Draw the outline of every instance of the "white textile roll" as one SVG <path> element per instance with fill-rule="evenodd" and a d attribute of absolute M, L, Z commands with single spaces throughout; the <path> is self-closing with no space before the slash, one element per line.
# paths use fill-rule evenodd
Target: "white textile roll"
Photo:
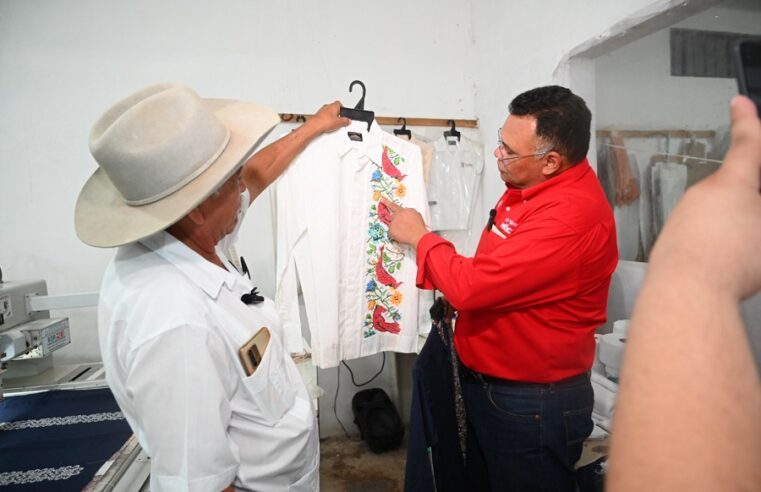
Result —
<path fill-rule="evenodd" d="M 610 378 L 618 378 L 626 337 L 618 333 L 610 333 L 603 335 L 600 339 L 600 351 L 599 355 L 600 361 L 604 364 L 606 375 Z"/>
<path fill-rule="evenodd" d="M 593 373 L 605 374 L 605 370 L 603 365 L 599 358 L 600 343 L 600 339 L 601 335 L 595 334 L 595 350 L 594 361 L 592 369 Z"/>
<path fill-rule="evenodd" d="M 618 385 L 608 379 L 604 376 L 596 373 L 591 373 L 591 382 L 594 393 L 594 413 L 603 419 L 608 419 L 612 417 L 614 408 Z"/>
<path fill-rule="evenodd" d="M 613 323 L 612 333 L 616 333 L 621 334 L 624 336 L 628 335 L 630 320 L 626 319 L 618 320 Z"/>
<path fill-rule="evenodd" d="M 592 411 L 592 419 L 595 424 L 610 432 L 610 425 L 613 418 L 613 412 L 616 406 L 616 395 L 618 392 L 618 385 L 603 375 L 593 372 L 591 377 L 592 387 L 595 393 L 595 402 Z"/>

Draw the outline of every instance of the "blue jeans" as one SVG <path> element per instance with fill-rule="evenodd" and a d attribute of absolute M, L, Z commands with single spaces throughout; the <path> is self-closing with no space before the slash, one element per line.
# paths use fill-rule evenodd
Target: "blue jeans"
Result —
<path fill-rule="evenodd" d="M 489 486 L 478 486 L 477 490 L 506 491 L 548 491 L 555 492 L 576 490 L 574 466 L 580 457 L 584 440 L 590 435 L 593 427 L 591 416 L 595 396 L 587 373 L 558 383 L 540 384 L 510 382 L 481 377 L 464 368 L 463 390 L 468 422 L 468 473 L 471 484 L 483 483 L 483 476 L 488 477 Z"/>

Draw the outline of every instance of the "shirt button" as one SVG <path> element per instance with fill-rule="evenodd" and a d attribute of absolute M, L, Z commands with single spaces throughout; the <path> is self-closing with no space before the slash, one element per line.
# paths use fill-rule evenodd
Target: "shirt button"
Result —
<path fill-rule="evenodd" d="M 511 209 L 511 207 L 507 206 L 505 210 L 509 212 Z"/>
<path fill-rule="evenodd" d="M 524 205 L 526 203 L 527 203 L 528 200 L 523 200 Z"/>

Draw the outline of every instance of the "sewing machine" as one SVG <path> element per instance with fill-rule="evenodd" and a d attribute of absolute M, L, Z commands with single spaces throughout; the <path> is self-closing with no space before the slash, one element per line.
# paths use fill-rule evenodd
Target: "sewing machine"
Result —
<path fill-rule="evenodd" d="M 3 282 L 0 277 L 0 398 L 3 398 L 4 389 L 3 380 L 35 376 L 52 368 L 52 353 L 71 342 L 68 318 L 51 318 L 47 310 L 35 310 L 31 305 L 32 298 L 47 295 L 47 286 L 43 280 L 29 281 L 17 281 Z"/>
<path fill-rule="evenodd" d="M 54 366 L 52 353 L 72 343 L 68 317 L 51 317 L 49 311 L 53 309 L 65 309 L 97 305 L 97 293 L 48 296 L 46 281 L 42 280 L 22 281 L 4 281 L 0 270 L 0 399 L 6 394 L 52 389 L 98 387 L 106 387 L 102 364 L 94 364 L 63 366 Z"/>

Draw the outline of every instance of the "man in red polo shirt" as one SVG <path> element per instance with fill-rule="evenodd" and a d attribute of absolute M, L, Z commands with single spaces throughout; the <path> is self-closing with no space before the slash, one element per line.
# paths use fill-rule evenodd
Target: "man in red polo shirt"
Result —
<path fill-rule="evenodd" d="M 574 465 L 593 426 L 591 418 L 594 397 L 589 378 L 595 351 L 594 331 L 606 321 L 608 289 L 618 256 L 613 214 L 597 178 L 586 158 L 589 146 L 591 115 L 584 101 L 565 87 L 549 86 L 526 91 L 512 101 L 494 153 L 506 190 L 491 212 L 474 258 L 459 255 L 451 243 L 427 230 L 419 213 L 387 203 L 393 213 L 388 234 L 396 241 L 417 247 L 418 287 L 439 289 L 458 313 L 455 329 L 455 345 L 464 369 L 463 388 L 469 431 L 469 470 L 476 461 L 485 467 L 492 490 L 575 490 Z"/>

